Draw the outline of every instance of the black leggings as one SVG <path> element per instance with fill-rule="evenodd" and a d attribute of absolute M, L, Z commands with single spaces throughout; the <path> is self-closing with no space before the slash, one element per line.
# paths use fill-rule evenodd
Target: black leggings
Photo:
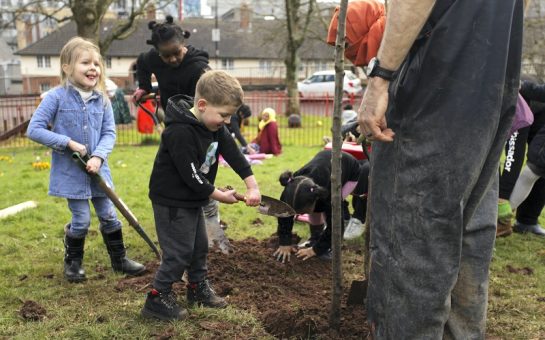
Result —
<path fill-rule="evenodd" d="M 506 155 L 506 159 L 504 163 L 504 170 L 500 177 L 499 192 L 499 197 L 508 200 L 521 170 L 524 160 L 526 144 L 530 144 L 539 131 L 545 124 L 545 112 L 539 112 L 535 117 L 534 123 L 529 127 L 520 129 L 514 141 L 514 147 L 511 141 L 513 140 L 514 134 L 509 138 L 505 149 Z M 534 185 L 529 195 L 525 200 L 518 208 L 516 214 L 517 221 L 524 224 L 537 224 L 539 216 L 545 205 L 545 178 L 540 178 Z M 512 157 L 509 157 L 509 153 L 511 148 Z"/>
<path fill-rule="evenodd" d="M 503 172 L 501 173 L 499 185 L 499 198 L 509 200 L 512 191 L 521 171 L 524 161 L 528 136 L 531 127 L 526 127 L 515 132 L 510 136 L 506 144 L 505 149 L 506 158 L 504 162 Z"/>

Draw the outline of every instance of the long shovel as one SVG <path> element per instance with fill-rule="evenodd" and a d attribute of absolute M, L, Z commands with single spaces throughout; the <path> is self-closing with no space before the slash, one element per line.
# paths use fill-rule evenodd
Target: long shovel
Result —
<path fill-rule="evenodd" d="M 78 152 L 73 152 L 72 157 L 77 163 L 83 171 L 87 173 L 99 186 L 116 207 L 127 220 L 129 223 L 151 248 L 159 260 L 161 260 L 161 256 L 159 251 L 153 242 L 145 232 L 135 216 L 121 199 L 117 195 L 103 178 L 98 174 L 91 174 L 87 172 L 86 167 L 89 158 L 88 154 L 83 156 Z"/>

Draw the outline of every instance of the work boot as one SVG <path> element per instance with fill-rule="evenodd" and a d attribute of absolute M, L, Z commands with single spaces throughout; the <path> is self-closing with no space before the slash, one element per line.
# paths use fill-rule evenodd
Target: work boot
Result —
<path fill-rule="evenodd" d="M 534 224 L 530 225 L 521 223 L 517 221 L 513 227 L 513 231 L 517 233 L 527 233 L 529 232 L 539 236 L 545 236 L 545 230 L 538 224 Z"/>
<path fill-rule="evenodd" d="M 197 303 L 197 305 L 206 307 L 217 308 L 224 308 L 227 306 L 227 302 L 222 298 L 217 295 L 210 285 L 207 279 L 196 283 L 189 283 L 187 286 L 187 300 L 190 305 Z"/>
<path fill-rule="evenodd" d="M 511 222 L 512 221 L 508 220 L 503 223 L 499 220 L 498 219 L 497 224 L 496 237 L 506 237 L 512 234 L 513 230 L 512 227 Z"/>
<path fill-rule="evenodd" d="M 321 225 L 309 225 L 310 233 L 310 238 L 302 243 L 298 244 L 298 248 L 308 248 L 313 247 L 320 238 L 322 232 L 324 228 L 324 224 L 319 224 Z"/>
<path fill-rule="evenodd" d="M 363 224 L 359 219 L 352 217 L 349 221 L 349 222 L 344 233 L 344 238 L 345 240 L 349 240 L 354 239 L 362 235 L 364 231 L 364 228 Z"/>
<path fill-rule="evenodd" d="M 510 225 L 511 223 L 512 218 L 513 220 L 514 215 L 510 205 L 510 201 L 503 199 L 499 199 L 498 204 L 498 221 L 504 224 L 508 221 Z"/>
<path fill-rule="evenodd" d="M 65 226 L 64 248 L 65 246 L 64 267 L 64 276 L 68 281 L 73 283 L 82 282 L 86 280 L 85 272 L 82 266 L 82 262 L 84 253 L 85 238 L 76 238 L 70 237 L 67 233 L 67 229 Z"/>
<path fill-rule="evenodd" d="M 126 255 L 126 251 L 124 245 L 122 233 L 121 229 L 117 230 L 112 233 L 107 234 L 102 231 L 101 232 L 109 254 L 110 255 L 111 263 L 112 267 L 115 272 L 121 273 L 132 276 L 136 276 L 142 274 L 146 270 L 145 266 L 128 258 Z"/>
<path fill-rule="evenodd" d="M 165 321 L 178 320 L 184 319 L 188 313 L 186 309 L 182 309 L 177 303 L 175 294 L 171 291 L 160 292 L 154 289 L 153 289 L 147 294 L 147 298 L 144 306 L 141 311 L 141 315 L 146 318 L 154 318 Z"/>

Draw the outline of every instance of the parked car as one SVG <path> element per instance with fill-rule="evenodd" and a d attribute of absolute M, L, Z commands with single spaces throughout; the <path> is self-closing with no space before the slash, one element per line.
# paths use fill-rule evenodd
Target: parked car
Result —
<path fill-rule="evenodd" d="M 303 81 L 298 83 L 298 90 L 301 98 L 304 99 L 319 98 L 328 97 L 332 98 L 334 96 L 335 88 L 335 73 L 334 69 L 329 71 L 322 71 L 316 72 L 311 76 Z M 361 81 L 353 72 L 346 70 L 344 78 L 343 89 L 345 95 L 361 95 L 363 91 Z"/>

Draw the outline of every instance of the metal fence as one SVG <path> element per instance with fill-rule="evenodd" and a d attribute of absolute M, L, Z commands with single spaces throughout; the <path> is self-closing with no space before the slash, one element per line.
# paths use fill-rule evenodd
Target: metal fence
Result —
<path fill-rule="evenodd" d="M 258 114 L 267 107 L 273 108 L 277 113 L 277 123 L 279 127 L 279 137 L 283 145 L 313 146 L 323 144 L 323 136 L 331 136 L 331 131 L 333 108 L 333 98 L 329 97 L 314 98 L 316 100 L 301 101 L 301 128 L 288 128 L 288 117 L 287 108 L 288 98 L 284 91 L 257 91 L 245 93 L 245 103 L 249 105 L 252 111 L 252 115 L 241 130 L 248 142 L 257 136 Z M 22 147 L 35 146 L 38 145 L 24 136 L 28 123 L 40 100 L 38 95 L 27 95 L 23 96 L 0 96 L 0 147 Z M 160 139 L 158 133 L 145 134 L 138 132 L 136 120 L 129 124 L 117 125 L 117 145 L 137 145 L 158 143 Z M 136 106 L 131 102 L 130 97 L 126 96 L 132 116 L 136 117 L 139 113 Z M 362 98 L 344 98 L 353 103 L 354 107 L 358 106 Z"/>

